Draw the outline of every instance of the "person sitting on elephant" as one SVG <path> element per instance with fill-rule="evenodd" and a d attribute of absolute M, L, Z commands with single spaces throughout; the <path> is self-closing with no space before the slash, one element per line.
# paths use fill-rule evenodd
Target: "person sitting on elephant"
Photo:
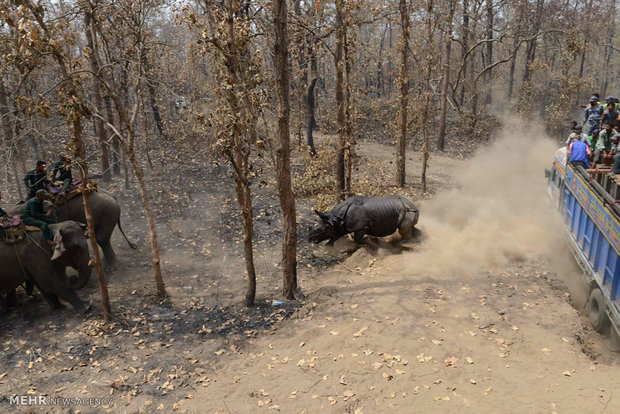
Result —
<path fill-rule="evenodd" d="M 51 224 L 55 222 L 51 217 L 52 213 L 52 209 L 45 212 L 44 205 L 44 201 L 48 195 L 47 191 L 43 189 L 36 190 L 36 197 L 30 199 L 26 204 L 22 217 L 23 221 L 25 224 L 37 227 L 41 229 L 45 238 L 48 242 L 49 245 L 54 245 L 53 240 L 53 236 L 48 224 Z"/>
<path fill-rule="evenodd" d="M 0 207 L 0 222 L 4 222 L 5 220 L 9 220 L 10 218 L 8 214 L 5 210 Z M 1 225 L 0 228 L 0 240 L 7 242 L 6 235 Z M 1 200 L 1 191 L 0 193 L 0 202 Z"/>
<path fill-rule="evenodd" d="M 36 196 L 36 192 L 41 189 L 46 190 L 47 185 L 52 182 L 47 178 L 46 162 L 42 160 L 38 160 L 36 164 L 36 168 L 27 172 L 24 178 L 24 182 L 28 190 L 28 199 L 31 199 Z"/>
<path fill-rule="evenodd" d="M 58 162 L 55 163 L 53 167 L 52 178 L 52 182 L 58 181 L 62 181 L 62 185 L 60 195 L 64 195 L 65 191 L 71 186 L 73 180 L 72 176 L 71 165 L 71 158 L 64 154 L 60 154 L 60 158 Z"/>

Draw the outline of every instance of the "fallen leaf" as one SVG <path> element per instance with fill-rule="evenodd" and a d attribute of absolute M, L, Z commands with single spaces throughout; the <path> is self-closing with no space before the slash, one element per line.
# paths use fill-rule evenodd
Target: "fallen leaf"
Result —
<path fill-rule="evenodd" d="M 341 374 L 339 378 L 339 383 L 343 385 L 347 385 L 347 382 L 344 374 Z"/>
<path fill-rule="evenodd" d="M 457 361 L 460 360 L 456 357 L 448 357 L 450 358 L 446 358 L 444 362 L 446 367 L 455 366 Z"/>
<path fill-rule="evenodd" d="M 569 377 L 571 377 L 571 372 L 567 370 L 565 371 L 563 371 L 563 375 Z"/>
<path fill-rule="evenodd" d="M 474 379 L 470 379 L 470 381 L 469 379 L 470 383 L 475 385 L 476 384 L 477 384 L 476 380 Z"/>
<path fill-rule="evenodd" d="M 362 336 L 362 334 L 368 329 L 367 325 L 366 327 L 361 328 L 359 331 L 353 334 L 354 337 L 358 337 Z"/>
<path fill-rule="evenodd" d="M 473 359 L 471 357 L 467 356 L 465 359 L 467 363 L 472 364 L 474 363 Z"/>
<path fill-rule="evenodd" d="M 433 339 L 432 342 L 436 345 L 441 345 L 442 343 L 442 341 L 441 340 Z"/>

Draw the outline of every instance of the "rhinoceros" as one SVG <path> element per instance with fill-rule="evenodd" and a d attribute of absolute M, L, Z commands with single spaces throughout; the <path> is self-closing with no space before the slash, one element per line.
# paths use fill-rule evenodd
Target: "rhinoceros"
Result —
<path fill-rule="evenodd" d="M 321 213 L 315 209 L 315 213 L 319 216 L 321 223 L 309 232 L 309 242 L 316 243 L 329 239 L 328 244 L 332 244 L 340 237 L 350 233 L 354 233 L 354 239 L 357 243 L 361 243 L 365 235 L 380 237 L 389 236 L 397 230 L 404 240 L 412 237 L 413 230 L 418 221 L 419 211 L 412 201 L 400 195 L 391 195 L 382 197 L 376 197 L 354 196 L 337 205 L 327 213 Z"/>

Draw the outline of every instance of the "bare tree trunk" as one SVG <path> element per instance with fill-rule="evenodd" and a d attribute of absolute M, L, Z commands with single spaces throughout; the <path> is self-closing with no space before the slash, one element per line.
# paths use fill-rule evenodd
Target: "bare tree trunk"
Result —
<path fill-rule="evenodd" d="M 152 265 L 154 273 L 154 278 L 156 283 L 157 295 L 161 298 L 165 298 L 168 296 L 165 288 L 161 271 L 160 258 L 158 244 L 158 239 L 153 212 L 148 195 L 143 170 L 136 158 L 133 148 L 127 148 L 127 157 L 129 160 L 136 178 L 138 182 L 138 186 L 140 191 L 143 206 L 149 227 L 149 238 L 152 255 Z"/>
<path fill-rule="evenodd" d="M 93 76 L 92 82 L 94 103 L 95 108 L 98 112 L 102 112 L 103 106 L 99 80 L 99 58 L 94 21 L 91 11 L 85 11 L 84 16 L 85 38 L 86 36 L 87 44 L 91 51 L 89 58 L 90 65 Z M 106 182 L 110 182 L 111 178 L 109 157 L 109 153 L 106 130 L 102 119 L 95 116 L 94 124 L 99 143 L 101 167 L 102 171 L 102 181 Z"/>
<path fill-rule="evenodd" d="M 164 136 L 163 129 L 163 124 L 162 122 L 159 108 L 157 104 L 156 95 L 156 91 L 153 82 L 153 80 L 149 78 L 149 74 L 151 70 L 149 62 L 146 53 L 144 53 L 143 56 L 144 65 L 146 77 L 146 84 L 148 89 L 149 95 L 149 102 L 157 130 L 160 136 Z"/>
<path fill-rule="evenodd" d="M 352 52 L 352 48 L 351 35 L 349 30 L 350 26 L 350 16 L 348 10 L 344 24 L 344 46 L 343 50 L 344 54 L 345 76 L 345 88 L 344 92 L 345 102 L 345 165 L 345 192 L 346 196 L 351 196 L 351 180 L 352 168 L 355 156 L 355 141 L 353 137 L 352 112 L 353 111 L 352 104 L 352 61 L 353 57 Z"/>
<path fill-rule="evenodd" d="M 440 151 L 444 151 L 445 143 L 447 110 L 448 98 L 448 93 L 450 85 L 450 70 L 451 54 L 452 28 L 455 5 L 455 0 L 449 0 L 449 9 L 447 19 L 447 28 L 445 37 L 444 50 L 443 75 L 441 90 L 440 112 L 439 116 L 438 137 L 438 147 Z"/>
<path fill-rule="evenodd" d="M 463 15 L 461 37 L 462 35 L 462 41 L 461 56 L 463 67 L 463 82 L 459 98 L 459 107 L 463 107 L 464 101 L 467 81 L 468 69 L 468 65 L 466 59 L 468 59 L 467 55 L 466 55 L 469 48 L 469 42 L 470 34 L 469 25 L 470 19 L 469 4 L 469 0 L 463 0 Z"/>
<path fill-rule="evenodd" d="M 410 27 L 410 20 L 409 9 L 407 0 L 399 0 L 399 13 L 400 13 L 402 36 L 400 48 L 401 59 L 399 80 L 400 84 L 400 103 L 399 132 L 397 148 L 396 171 L 396 185 L 402 188 L 405 186 L 406 176 L 406 147 L 407 129 L 408 109 L 409 89 L 408 84 L 409 80 L 408 71 L 408 62 Z"/>
<path fill-rule="evenodd" d="M 344 200 L 345 196 L 345 112 L 344 85 L 344 64 L 343 60 L 344 50 L 344 29 L 341 0 L 336 0 L 336 19 L 335 23 L 336 39 L 335 53 L 334 58 L 336 70 L 336 94 L 337 116 L 336 116 L 338 131 L 337 155 L 336 166 L 336 176 L 337 196 L 339 200 Z"/>
<path fill-rule="evenodd" d="M 17 171 L 17 161 L 11 156 L 16 152 L 14 151 L 15 141 L 14 131 L 11 124 L 12 112 L 9 105 L 5 87 L 3 80 L 0 76 L 0 125 L 2 129 L 4 137 L 4 146 L 9 149 L 7 152 L 7 162 L 10 163 L 14 176 L 14 183 L 16 187 L 16 192 L 18 195 L 20 200 L 23 200 L 24 195 L 22 186 Z"/>
<path fill-rule="evenodd" d="M 610 64 L 614 49 L 614 43 L 616 20 L 616 4 L 615 0 L 613 0 L 609 6 L 613 8 L 609 15 L 609 19 L 611 23 L 608 25 L 609 29 L 608 30 L 607 43 L 605 46 L 605 52 L 603 72 L 603 78 L 601 86 L 601 93 L 608 95 L 607 91 L 609 79 Z"/>
<path fill-rule="evenodd" d="M 306 97 L 307 97 L 306 101 L 308 109 L 308 120 L 306 134 L 306 143 L 310 150 L 312 155 L 315 155 L 316 153 L 313 137 L 313 131 L 316 126 L 315 109 L 315 100 L 314 91 L 318 78 L 314 77 L 310 82 L 308 86 Z"/>
<path fill-rule="evenodd" d="M 536 52 L 536 48 L 537 42 L 536 37 L 532 37 L 528 42 L 528 46 L 526 54 L 525 68 L 523 80 L 524 83 L 531 81 L 531 76 L 530 65 L 534 60 Z M 536 12 L 536 16 L 532 30 L 532 35 L 536 35 L 540 31 L 542 23 L 542 13 L 544 4 L 544 0 L 537 0 Z M 580 71 L 580 78 L 582 75 L 582 68 Z M 582 63 L 583 66 L 583 60 Z"/>
<path fill-rule="evenodd" d="M 425 86 L 424 107 L 422 117 L 423 130 L 422 159 L 422 171 L 421 176 L 422 192 L 425 193 L 427 189 L 426 174 L 428 163 L 430 147 L 430 133 L 429 128 L 430 110 L 431 84 L 431 70 L 430 51 L 434 49 L 432 45 L 433 41 L 432 22 L 434 4 L 434 0 L 427 0 L 427 19 L 426 23 L 427 33 L 427 47 L 429 50 L 425 74 Z"/>
<path fill-rule="evenodd" d="M 73 128 L 75 149 L 81 176 L 81 188 L 88 234 L 88 237 L 94 257 L 95 266 L 98 277 L 98 281 L 102 299 L 102 303 L 104 314 L 104 319 L 108 322 L 111 318 L 111 308 L 107 286 L 104 274 L 98 245 L 96 239 L 94 220 L 93 219 L 89 191 L 87 187 L 88 181 L 88 166 L 85 160 L 85 156 L 84 145 L 82 135 L 82 126 L 79 118 L 73 121 Z"/>
<path fill-rule="evenodd" d="M 492 70 L 491 66 L 493 63 L 493 41 L 494 19 L 493 0 L 487 0 L 487 16 L 486 41 L 487 39 L 486 48 L 486 58 L 485 67 L 487 67 L 486 80 L 486 91 L 485 104 L 488 110 L 492 104 Z"/>
<path fill-rule="evenodd" d="M 275 32 L 275 57 L 276 85 L 278 101 L 278 125 L 277 129 L 278 139 L 276 154 L 276 169 L 278 181 L 278 189 L 283 220 L 282 268 L 283 272 L 283 296 L 288 299 L 294 299 L 297 288 L 297 267 L 296 254 L 297 246 L 295 201 L 291 182 L 290 159 L 290 142 L 289 121 L 290 115 L 289 92 L 290 87 L 289 82 L 288 48 L 289 44 L 287 25 L 287 7 L 286 0 L 274 0 L 273 5 L 273 13 Z"/>
<path fill-rule="evenodd" d="M 512 98 L 513 94 L 515 74 L 517 57 L 517 49 L 519 45 L 520 36 L 519 34 L 521 30 L 521 20 L 519 20 L 513 43 L 514 56 L 512 58 L 510 62 L 510 68 L 508 86 L 507 100 L 510 102 Z"/>

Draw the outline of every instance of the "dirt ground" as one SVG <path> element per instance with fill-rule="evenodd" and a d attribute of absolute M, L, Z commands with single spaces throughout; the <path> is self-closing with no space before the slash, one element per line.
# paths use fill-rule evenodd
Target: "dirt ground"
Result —
<path fill-rule="evenodd" d="M 19 310 L 0 314 L 0 412 L 140 412 L 237 413 L 274 412 L 296 413 L 457 412 L 559 413 L 619 412 L 620 397 L 613 395 L 619 371 L 618 356 L 607 349 L 607 340 L 592 331 L 579 310 L 584 304 L 583 286 L 562 238 L 562 229 L 545 199 L 544 172 L 556 146 L 537 133 L 528 142 L 505 133 L 469 160 L 432 154 L 428 178 L 430 195 L 419 197 L 421 241 L 403 242 L 393 239 L 372 240 L 358 249 L 350 240 L 340 239 L 333 248 L 310 246 L 305 238 L 306 227 L 312 223 L 311 200 L 298 200 L 299 230 L 299 282 L 306 295 L 305 301 L 280 303 L 278 204 L 269 182 L 256 183 L 256 263 L 258 274 L 258 307 L 247 311 L 239 305 L 245 284 L 239 216 L 226 167 L 189 168 L 163 180 L 156 167 L 149 181 L 155 197 L 164 275 L 171 300 L 161 302 L 154 295 L 146 226 L 136 192 L 112 185 L 123 207 L 123 226 L 140 250 L 131 251 L 116 232 L 113 240 L 120 261 L 108 278 L 115 320 L 104 324 L 99 309 L 100 301 L 95 279 L 78 294 L 93 301 L 93 313 L 78 317 L 69 309 L 50 313 L 41 295 L 26 299 Z M 81 399 L 78 405 L 20 407 L 8 404 L 10 395 L 105 399 L 100 406 Z M 408 194 L 419 194 L 420 153 L 411 151 L 408 162 Z M 393 154 L 388 146 L 362 142 L 359 154 L 388 164 Z"/>

